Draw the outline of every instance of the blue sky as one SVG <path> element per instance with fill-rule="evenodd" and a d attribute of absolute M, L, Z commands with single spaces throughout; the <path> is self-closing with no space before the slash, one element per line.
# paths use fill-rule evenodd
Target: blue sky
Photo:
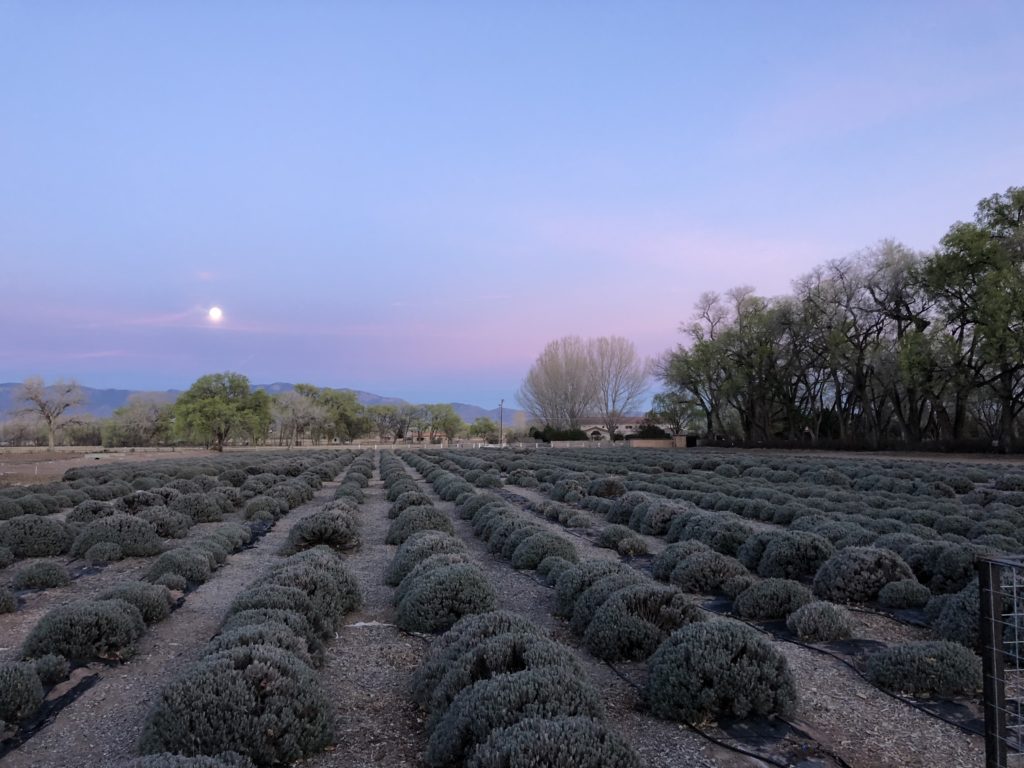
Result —
<path fill-rule="evenodd" d="M 814 265 L 894 237 L 917 249 L 932 249 L 954 220 L 970 218 L 978 199 L 1024 182 L 1024 103 L 1019 52 L 1024 46 L 1024 4 L 1016 2 L 537 3 L 374 2 L 208 3 L 0 2 L 0 268 L 6 289 L 0 307 L 0 381 L 71 376 L 90 386 L 180 389 L 205 372 L 236 369 L 259 383 L 283 380 L 360 388 L 419 401 L 452 400 L 486 405 L 510 398 L 544 343 L 565 334 L 628 336 L 650 356 L 673 346 L 698 294 L 746 283 L 774 296 Z M 226 319 L 215 327 L 204 316 L 210 305 L 223 306 Z"/>

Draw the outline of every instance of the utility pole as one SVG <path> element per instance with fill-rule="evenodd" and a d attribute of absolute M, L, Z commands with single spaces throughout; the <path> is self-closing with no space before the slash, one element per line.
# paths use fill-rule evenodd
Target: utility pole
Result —
<path fill-rule="evenodd" d="M 503 447 L 503 405 L 504 401 L 502 397 L 499 404 L 499 447 Z"/>

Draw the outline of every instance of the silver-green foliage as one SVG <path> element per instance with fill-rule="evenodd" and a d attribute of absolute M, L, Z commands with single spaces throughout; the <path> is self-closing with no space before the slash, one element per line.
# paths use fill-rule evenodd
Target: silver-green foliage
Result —
<path fill-rule="evenodd" d="M 853 625 L 848 613 L 841 607 L 825 601 L 815 601 L 806 604 L 789 615 L 787 619 L 787 627 L 802 640 L 813 642 L 828 642 L 852 637 Z"/>
<path fill-rule="evenodd" d="M 30 716 L 38 709 L 43 699 L 43 687 L 32 664 L 18 662 L 0 662 L 0 721 L 14 722 Z"/>
<path fill-rule="evenodd" d="M 750 715 L 789 714 L 796 704 L 796 685 L 784 656 L 756 631 L 735 621 L 715 619 L 687 625 L 676 631 L 661 645 L 650 659 L 646 699 L 653 713 L 659 717 L 695 724 L 721 715 L 744 717 Z"/>
<path fill-rule="evenodd" d="M 397 609 L 396 623 L 402 630 L 422 632 L 437 632 L 446 630 L 465 615 L 490 611 L 496 607 L 497 599 L 493 588 L 481 570 L 473 564 L 466 563 L 446 566 L 429 571 L 410 587 Z"/>
<path fill-rule="evenodd" d="M 145 626 L 141 613 L 134 605 L 118 599 L 104 600 L 87 600 L 56 607 L 50 611 L 33 627 L 22 646 L 22 655 L 29 659 L 52 654 L 75 660 L 126 658 L 134 654 L 135 644 L 144 632 Z"/>
<path fill-rule="evenodd" d="M 600 722 L 589 717 L 571 716 L 552 718 L 527 718 L 512 725 L 496 729 L 472 751 L 465 764 L 466 768 L 492 768 L 497 765 L 506 768 L 640 768 L 640 760 L 632 749 Z"/>
<path fill-rule="evenodd" d="M 185 755 L 214 755 L 229 750 L 248 755 L 259 767 L 291 762 L 322 749 L 330 743 L 333 733 L 330 707 L 311 668 L 285 650 L 265 645 L 247 645 L 230 648 L 205 657 L 162 690 L 147 718 L 140 743 L 142 753 L 170 752 Z"/>
<path fill-rule="evenodd" d="M 946 641 L 919 641 L 894 646 L 869 655 L 867 663 L 867 673 L 870 680 L 877 685 L 890 691 L 929 696 L 952 696 L 974 694 L 981 686 L 981 659 L 969 649 L 958 643 Z"/>
<path fill-rule="evenodd" d="M 604 714 L 599 697 L 591 687 L 580 685 L 578 675 L 552 666 L 494 676 L 476 683 L 459 693 L 431 733 L 424 756 L 427 765 L 438 768 L 463 759 L 478 744 L 487 739 L 494 730 L 511 725 L 531 717 L 553 718 L 578 715 L 599 718 Z"/>

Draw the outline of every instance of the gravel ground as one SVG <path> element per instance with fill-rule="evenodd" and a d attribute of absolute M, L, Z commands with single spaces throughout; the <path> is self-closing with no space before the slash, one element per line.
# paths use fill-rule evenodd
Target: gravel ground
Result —
<path fill-rule="evenodd" d="M 129 662 L 115 667 L 94 666 L 102 678 L 73 703 L 62 710 L 53 722 L 3 759 L 4 768 L 76 768 L 95 766 L 114 768 L 135 755 L 135 746 L 150 705 L 164 685 L 182 668 L 196 659 L 207 640 L 215 634 L 230 603 L 237 593 L 280 559 L 276 553 L 290 529 L 298 520 L 319 509 L 333 494 L 336 483 L 327 483 L 313 500 L 291 511 L 254 547 L 232 555 L 209 581 L 187 596 L 185 603 L 165 620 L 150 627 L 140 642 L 138 652 Z"/>
<path fill-rule="evenodd" d="M 303 761 L 302 765 L 317 768 L 363 766 L 416 766 L 425 743 L 421 713 L 406 693 L 413 674 L 429 648 L 426 639 L 401 633 L 393 624 L 392 589 L 383 583 L 383 573 L 398 547 L 383 544 L 389 522 L 384 487 L 376 476 L 365 492 L 366 500 L 359 508 L 361 547 L 345 556 L 345 565 L 358 580 L 364 599 L 364 608 L 348 617 L 346 623 L 329 647 L 325 665 L 318 674 L 334 705 L 336 717 L 336 743 L 332 750 Z"/>

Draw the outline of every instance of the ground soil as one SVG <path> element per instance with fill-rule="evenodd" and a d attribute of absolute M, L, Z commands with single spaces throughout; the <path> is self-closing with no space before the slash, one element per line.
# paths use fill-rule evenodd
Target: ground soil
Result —
<path fill-rule="evenodd" d="M 107 452 L 97 448 L 95 452 L 67 451 L 0 451 L 0 486 L 9 485 L 37 484 L 59 481 L 67 470 L 80 467 L 94 467 L 110 464 L 135 463 L 163 460 L 208 457 L 212 455 L 209 450 L 186 448 L 171 450 L 130 452 L 126 451 Z"/>

